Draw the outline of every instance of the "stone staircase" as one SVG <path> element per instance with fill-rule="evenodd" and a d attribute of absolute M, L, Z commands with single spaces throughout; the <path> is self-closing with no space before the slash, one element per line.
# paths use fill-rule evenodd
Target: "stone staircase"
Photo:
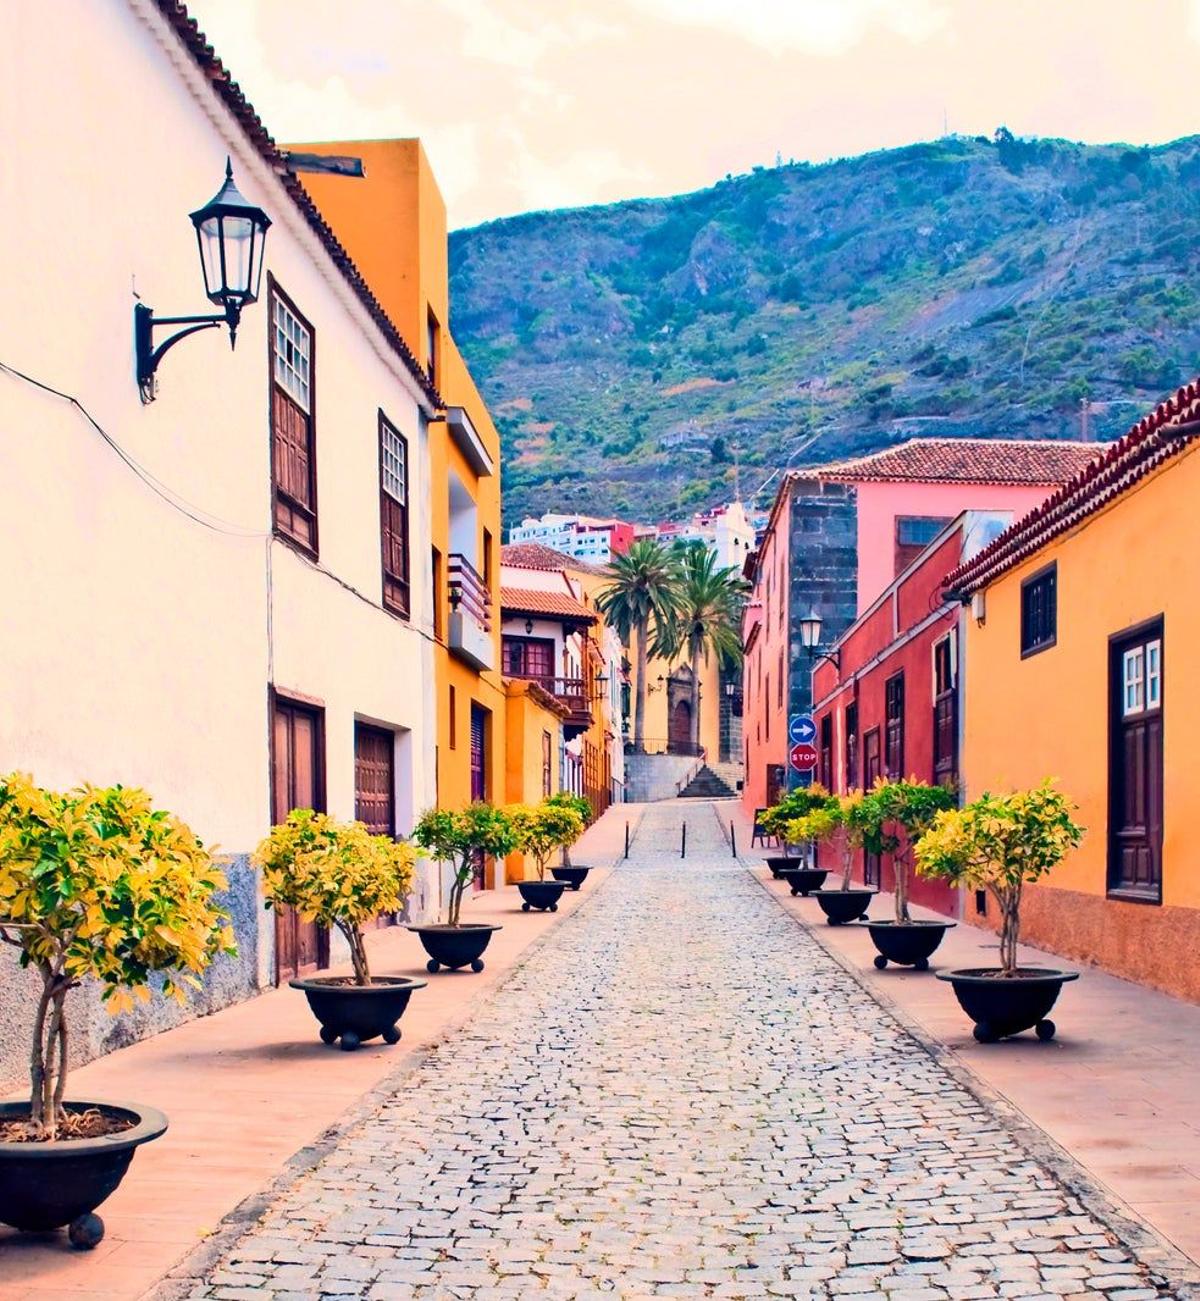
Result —
<path fill-rule="evenodd" d="M 709 765 L 705 764 L 678 794 L 680 799 L 725 799 L 734 797 L 734 791 L 728 783 L 714 771 Z"/>

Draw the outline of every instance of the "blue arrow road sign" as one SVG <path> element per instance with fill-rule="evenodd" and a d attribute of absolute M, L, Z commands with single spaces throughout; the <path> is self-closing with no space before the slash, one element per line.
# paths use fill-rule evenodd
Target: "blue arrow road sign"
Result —
<path fill-rule="evenodd" d="M 813 719 L 808 715 L 797 715 L 790 718 L 788 732 L 790 742 L 794 745 L 802 743 L 815 741 L 817 729 Z"/>

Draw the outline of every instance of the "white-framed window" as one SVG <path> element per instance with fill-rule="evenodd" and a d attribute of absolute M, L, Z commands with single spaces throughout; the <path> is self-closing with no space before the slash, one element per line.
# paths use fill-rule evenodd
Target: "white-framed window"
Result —
<path fill-rule="evenodd" d="M 1123 685 L 1123 716 L 1129 716 L 1143 712 L 1146 706 L 1145 679 L 1146 647 L 1138 646 L 1124 652 L 1122 677 Z"/>
<path fill-rule="evenodd" d="M 383 490 L 401 505 L 407 505 L 407 449 L 403 438 L 389 425 L 385 423 L 381 427 L 381 473 Z"/>
<path fill-rule="evenodd" d="M 274 356 L 275 378 L 280 385 L 307 414 L 310 410 L 310 337 L 308 329 L 289 309 L 280 296 L 274 296 Z"/>
<path fill-rule="evenodd" d="M 1145 649 L 1145 707 L 1149 710 L 1161 707 L 1162 687 L 1161 641 L 1156 639 L 1147 643 Z"/>

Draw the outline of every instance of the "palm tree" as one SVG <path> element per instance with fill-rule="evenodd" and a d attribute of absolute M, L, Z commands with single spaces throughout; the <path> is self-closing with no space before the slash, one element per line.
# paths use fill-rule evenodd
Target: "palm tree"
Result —
<path fill-rule="evenodd" d="M 649 647 L 652 628 L 656 636 L 680 608 L 681 575 L 678 555 L 655 538 L 635 540 L 624 554 L 616 556 L 607 567 L 608 584 L 597 594 L 597 605 L 625 641 L 636 639 L 636 689 L 634 719 L 634 749 L 640 753 L 643 749 Z"/>
<path fill-rule="evenodd" d="M 693 543 L 676 550 L 681 577 L 680 597 L 674 609 L 659 624 L 653 654 L 671 660 L 686 652 L 689 657 L 691 672 L 691 698 L 690 741 L 695 753 L 699 753 L 700 719 L 700 670 L 710 653 L 715 654 L 721 667 L 732 667 L 741 663 L 743 652 L 741 629 L 742 608 L 747 585 L 733 569 L 718 567 L 715 554 L 702 544 Z"/>

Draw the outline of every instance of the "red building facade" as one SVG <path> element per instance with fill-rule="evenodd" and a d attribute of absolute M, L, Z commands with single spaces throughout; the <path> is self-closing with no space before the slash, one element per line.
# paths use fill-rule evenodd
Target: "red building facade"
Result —
<path fill-rule="evenodd" d="M 817 726 L 821 781 L 834 791 L 871 787 L 878 778 L 910 777 L 933 783 L 958 785 L 960 743 L 960 661 L 958 627 L 961 607 L 942 600 L 945 577 L 998 531 L 1003 521 L 981 512 L 965 512 L 947 526 L 848 628 L 833 648 L 837 663 L 821 660 L 813 672 L 813 715 Z M 959 891 L 941 883 L 913 877 L 910 892 L 912 901 L 951 916 L 960 915 Z M 889 891 L 894 885 L 892 864 L 859 852 L 855 866 L 855 878 Z"/>

